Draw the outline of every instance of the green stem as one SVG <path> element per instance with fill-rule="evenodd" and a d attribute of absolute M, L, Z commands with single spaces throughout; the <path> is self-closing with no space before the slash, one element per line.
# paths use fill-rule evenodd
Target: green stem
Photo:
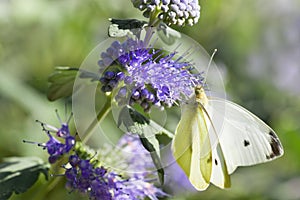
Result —
<path fill-rule="evenodd" d="M 154 12 L 150 13 L 149 22 L 149 26 L 156 27 L 159 23 L 161 20 L 159 19 L 159 15 L 161 12 L 160 6 L 158 6 Z"/>
<path fill-rule="evenodd" d="M 97 116 L 92 122 L 87 129 L 83 135 L 84 135 L 82 139 L 82 143 L 86 143 L 92 135 L 92 131 L 96 126 L 97 124 L 102 122 L 102 121 L 107 115 L 111 110 L 111 97 L 109 96 L 104 106 L 101 111 L 97 114 Z"/>
<path fill-rule="evenodd" d="M 50 174 L 49 175 L 48 179 L 50 179 L 47 184 L 47 185 L 46 189 L 42 184 L 40 187 L 34 194 L 33 198 L 31 199 L 46 199 L 50 193 L 56 186 L 59 182 L 63 180 L 64 179 L 60 179 L 62 178 L 54 175 L 53 178 L 51 175 L 52 173 L 57 174 L 62 174 L 61 170 L 62 168 L 62 164 L 66 161 L 63 159 L 61 160 L 60 160 L 56 163 L 52 165 L 49 171 Z"/>

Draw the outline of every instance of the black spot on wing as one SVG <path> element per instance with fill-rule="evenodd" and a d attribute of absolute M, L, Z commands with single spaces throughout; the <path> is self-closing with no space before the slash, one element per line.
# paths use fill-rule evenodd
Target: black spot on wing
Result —
<path fill-rule="evenodd" d="M 282 147 L 280 142 L 278 138 L 275 133 L 271 130 L 270 129 L 269 135 L 271 136 L 270 140 L 270 144 L 272 152 L 272 153 L 269 154 L 271 155 L 266 155 L 267 160 L 268 159 L 271 159 L 275 157 L 280 156 L 282 152 Z"/>
<path fill-rule="evenodd" d="M 250 142 L 248 140 L 244 140 L 244 146 L 246 147 L 250 145 Z"/>
<path fill-rule="evenodd" d="M 266 155 L 267 160 L 268 159 L 271 159 L 275 157 L 275 154 L 273 153 L 269 154 L 271 155 Z"/>
<path fill-rule="evenodd" d="M 276 156 L 282 155 L 281 154 L 281 145 L 278 139 L 275 139 L 273 138 L 270 144 L 271 146 L 272 151 L 275 155 Z"/>
<path fill-rule="evenodd" d="M 274 138 L 277 138 L 276 134 L 271 130 L 270 129 L 269 134 L 270 136 Z"/>
<path fill-rule="evenodd" d="M 218 165 L 218 163 L 217 159 L 213 160 L 215 161 L 215 165 Z"/>

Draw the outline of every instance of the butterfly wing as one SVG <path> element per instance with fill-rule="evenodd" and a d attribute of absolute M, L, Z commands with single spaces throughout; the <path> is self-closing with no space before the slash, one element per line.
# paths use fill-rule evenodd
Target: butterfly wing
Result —
<path fill-rule="evenodd" d="M 212 154 L 211 147 L 209 139 L 208 131 L 205 120 L 203 111 L 201 107 L 196 103 L 192 103 L 188 104 L 182 105 L 182 111 L 181 118 L 176 130 L 173 140 L 172 145 L 172 149 L 174 157 L 189 179 L 192 185 L 198 190 L 205 190 L 208 186 L 210 182 L 212 167 Z"/>
<path fill-rule="evenodd" d="M 228 171 L 226 162 L 224 156 L 223 152 L 219 143 L 218 143 L 216 147 L 216 148 L 213 149 L 212 154 L 212 173 L 210 182 L 211 182 L 215 185 L 223 189 L 225 188 L 229 188 L 231 185 L 231 180 Z"/>
<path fill-rule="evenodd" d="M 275 132 L 265 123 L 253 114 L 244 108 L 232 102 L 221 99 L 213 98 L 209 98 L 208 112 L 217 130 L 220 146 L 223 152 L 229 174 L 233 173 L 238 166 L 247 166 L 270 161 L 283 155 L 283 148 Z"/>
<path fill-rule="evenodd" d="M 212 172 L 210 182 L 219 187 L 223 189 L 225 188 L 229 188 L 231 185 L 231 180 L 228 171 L 223 151 L 219 142 L 218 135 L 208 111 L 207 105 L 204 106 L 206 107 L 203 106 L 204 115 L 205 119 L 208 129 L 210 141 L 212 148 Z"/>

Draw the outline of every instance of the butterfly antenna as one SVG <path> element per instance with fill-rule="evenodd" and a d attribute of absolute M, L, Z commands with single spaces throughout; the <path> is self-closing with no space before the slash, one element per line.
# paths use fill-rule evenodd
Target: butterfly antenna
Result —
<path fill-rule="evenodd" d="M 206 73 L 204 77 L 203 83 L 205 83 L 208 75 L 209 69 L 211 65 L 213 58 L 215 55 L 217 51 L 217 49 L 214 49 L 214 51 L 211 56 L 207 67 Z"/>

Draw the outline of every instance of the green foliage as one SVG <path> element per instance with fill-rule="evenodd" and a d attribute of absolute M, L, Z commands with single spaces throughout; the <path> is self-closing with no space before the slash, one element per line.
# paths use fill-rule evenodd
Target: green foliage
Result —
<path fill-rule="evenodd" d="M 48 81 L 50 84 L 47 96 L 50 101 L 54 101 L 59 99 L 62 98 L 69 97 L 75 92 L 80 88 L 74 88 L 74 82 L 76 78 L 76 77 L 81 78 L 89 79 L 92 81 L 99 80 L 99 75 L 92 73 L 93 72 L 84 71 L 78 68 L 66 67 L 56 67 L 54 72 L 50 75 L 49 76 Z"/>
<path fill-rule="evenodd" d="M 77 75 L 78 69 L 79 68 L 63 67 L 56 67 L 56 68 L 55 72 L 50 75 L 48 79 L 49 83 L 50 83 L 49 90 L 47 96 L 50 101 L 54 101 L 61 98 L 68 97 L 72 95 L 74 82 Z"/>
<path fill-rule="evenodd" d="M 0 199 L 8 199 L 13 193 L 18 194 L 26 192 L 37 180 L 40 174 L 40 173 L 44 174 L 46 179 L 48 179 L 48 175 L 49 165 L 44 163 L 39 158 L 33 157 L 11 157 L 3 159 L 5 160 L 0 165 Z"/>
<path fill-rule="evenodd" d="M 162 186 L 164 183 L 164 170 L 161 163 L 159 152 L 159 147 L 158 140 L 154 137 L 146 138 L 145 136 L 141 135 L 140 138 L 142 144 L 148 152 L 150 152 L 151 157 L 154 164 L 157 170 L 158 174 L 159 180 Z"/>
<path fill-rule="evenodd" d="M 136 134 L 138 135 L 144 148 L 150 153 L 153 162 L 157 170 L 160 183 L 163 185 L 164 183 L 164 170 L 161 163 L 160 154 L 159 142 L 155 136 L 155 134 L 158 134 L 154 128 L 150 126 L 150 120 L 138 112 L 133 109 L 126 106 L 121 110 L 120 115 L 118 121 L 118 125 L 120 125 L 122 121 L 124 123 L 122 120 L 124 120 L 124 116 L 127 116 L 126 112 L 129 112 L 129 115 L 131 119 L 133 123 L 132 124 L 128 124 L 128 122 L 126 125 L 131 133 Z M 126 121 L 129 119 L 125 119 Z"/>

